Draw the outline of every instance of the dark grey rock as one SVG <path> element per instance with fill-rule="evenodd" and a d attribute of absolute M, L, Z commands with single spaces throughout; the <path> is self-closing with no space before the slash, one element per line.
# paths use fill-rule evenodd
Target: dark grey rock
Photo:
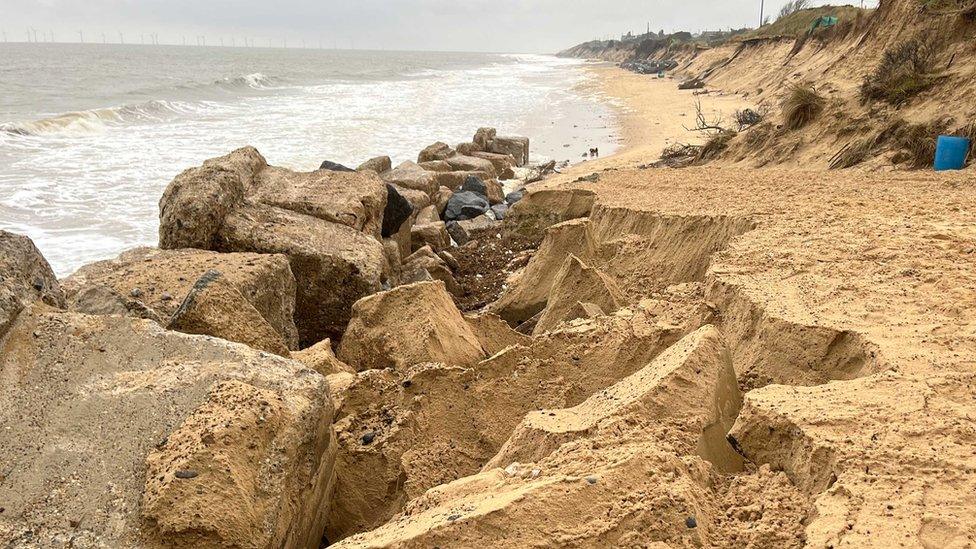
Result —
<path fill-rule="evenodd" d="M 383 237 L 386 238 L 398 232 L 401 226 L 413 213 L 413 207 L 409 201 L 399 193 L 393 185 L 386 184 L 387 190 L 387 203 L 384 212 L 383 224 L 381 231 Z"/>
<path fill-rule="evenodd" d="M 511 206 L 520 201 L 524 197 L 525 191 L 524 189 L 519 189 L 505 196 L 505 203 Z"/>
<path fill-rule="evenodd" d="M 343 172 L 353 172 L 356 171 L 341 164 L 326 160 L 320 166 L 319 170 L 325 170 Z"/>
<path fill-rule="evenodd" d="M 445 210 L 443 218 L 446 221 L 456 221 L 476 218 L 484 214 L 490 207 L 489 203 L 485 197 L 470 191 L 462 191 L 454 194 L 450 199 Z"/>
<path fill-rule="evenodd" d="M 505 217 L 509 208 L 509 205 L 502 203 L 491 206 L 491 211 L 494 215 L 496 220 L 503 220 Z"/>
<path fill-rule="evenodd" d="M 462 191 L 472 192 L 483 197 L 487 198 L 487 186 L 479 177 L 471 175 L 466 178 L 460 189 Z"/>

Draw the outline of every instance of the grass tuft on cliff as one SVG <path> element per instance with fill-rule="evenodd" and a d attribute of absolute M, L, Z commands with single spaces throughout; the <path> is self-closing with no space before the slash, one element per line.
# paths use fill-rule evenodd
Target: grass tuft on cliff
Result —
<path fill-rule="evenodd" d="M 826 101 L 812 86 L 804 84 L 794 84 L 791 88 L 783 102 L 783 115 L 787 128 L 791 130 L 801 129 L 815 119 L 824 109 Z"/>
<path fill-rule="evenodd" d="M 900 106 L 932 85 L 933 80 L 931 74 L 934 64 L 932 49 L 921 38 L 915 38 L 900 43 L 886 50 L 881 61 L 873 73 L 865 76 L 861 86 L 861 97 L 863 101 L 880 100 L 895 106 Z"/>

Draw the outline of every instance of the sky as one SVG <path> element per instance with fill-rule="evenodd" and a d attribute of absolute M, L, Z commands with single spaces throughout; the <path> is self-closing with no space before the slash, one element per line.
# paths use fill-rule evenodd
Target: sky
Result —
<path fill-rule="evenodd" d="M 159 43 L 194 45 L 205 39 L 207 45 L 243 45 L 245 38 L 254 46 L 323 47 L 374 49 L 553 53 L 589 39 L 616 37 L 627 31 L 643 32 L 649 23 L 653 30 L 712 30 L 757 25 L 761 0 L 209 0 L 0 0 L 0 30 L 8 41 L 26 41 L 29 33 L 38 40 L 101 42 L 150 43 L 155 33 Z M 785 0 L 765 0 L 767 14 L 777 12 Z"/>

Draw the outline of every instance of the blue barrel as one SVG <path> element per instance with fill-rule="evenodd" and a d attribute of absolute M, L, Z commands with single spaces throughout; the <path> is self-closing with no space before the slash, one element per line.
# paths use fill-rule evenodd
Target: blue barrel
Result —
<path fill-rule="evenodd" d="M 967 158 L 970 145 L 970 140 L 964 137 L 948 136 L 938 136 L 934 166 L 936 171 L 953 170 L 959 170 L 964 167 Z"/>

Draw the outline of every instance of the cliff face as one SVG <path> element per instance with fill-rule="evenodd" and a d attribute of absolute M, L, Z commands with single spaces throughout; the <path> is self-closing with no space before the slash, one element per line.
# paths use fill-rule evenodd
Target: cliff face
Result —
<path fill-rule="evenodd" d="M 971 99 L 976 91 L 976 5 L 970 0 L 952 0 L 936 4 L 917 0 L 883 0 L 876 11 L 860 11 L 849 7 L 808 10 L 793 17 L 798 20 L 781 22 L 711 47 L 670 42 L 586 43 L 567 50 L 563 54 L 607 60 L 670 60 L 678 63 L 673 73 L 680 79 L 701 78 L 708 87 L 747 96 L 767 113 L 766 121 L 730 140 L 723 161 L 744 162 L 754 165 L 791 164 L 814 167 L 901 164 L 915 168 L 930 166 L 937 134 L 958 134 L 976 138 L 976 104 Z M 782 106 L 798 86 L 814 89 L 823 106 L 812 122 L 790 130 Z M 789 29 L 809 29 L 823 9 L 837 9 L 838 23 L 830 28 L 790 35 Z M 849 160 L 839 161 L 837 156 L 856 151 Z"/>

